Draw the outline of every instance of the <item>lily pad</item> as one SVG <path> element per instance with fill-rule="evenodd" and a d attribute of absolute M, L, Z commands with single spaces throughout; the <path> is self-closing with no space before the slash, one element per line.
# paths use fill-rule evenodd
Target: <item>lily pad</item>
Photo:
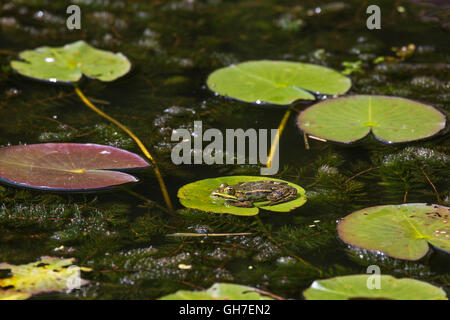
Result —
<path fill-rule="evenodd" d="M 76 260 L 72 258 L 67 259 L 44 256 L 38 261 L 32 263 L 21 265 L 13 265 L 6 263 L 0 263 L 0 269 L 7 269 L 11 271 L 12 276 L 7 278 L 0 278 L 0 288 L 9 288 L 2 293 L 9 299 L 25 298 L 25 294 L 34 294 L 57 291 L 70 291 L 88 283 L 88 281 L 80 278 L 80 271 L 91 271 L 90 268 L 79 267 L 72 264 Z"/>
<path fill-rule="evenodd" d="M 259 61 L 249 61 L 219 69 L 210 74 L 207 80 L 208 87 L 213 91 L 221 95 L 252 103 L 266 103 L 280 105 L 287 105 L 297 100 L 315 100 L 315 96 L 310 92 L 335 95 L 345 93 L 351 86 L 351 80 L 334 70 L 317 65 L 296 62 L 280 61 L 263 60 Z"/>
<path fill-rule="evenodd" d="M 447 253 L 450 253 L 450 229 L 448 221 L 450 220 L 450 208 L 442 206 L 422 203 L 412 203 L 410 204 L 376 206 L 357 211 L 347 216 L 340 221 L 338 225 L 338 233 L 342 240 L 347 243 L 368 250 L 376 250 L 395 258 L 407 260 L 417 260 L 423 257 L 429 250 L 429 244 Z"/>
<path fill-rule="evenodd" d="M 129 60 L 122 54 L 97 49 L 82 41 L 78 41 L 61 47 L 40 47 L 33 50 L 28 50 L 24 51 L 19 54 L 20 58 L 25 61 L 11 61 L 12 68 L 24 76 L 51 82 L 66 82 L 70 83 L 79 81 L 83 74 L 88 77 L 104 81 L 112 81 L 128 73 L 131 67 Z"/>
<path fill-rule="evenodd" d="M 379 289 L 375 288 L 369 289 L 368 284 L 372 284 L 372 280 L 375 275 L 363 274 L 359 275 L 352 275 L 314 281 L 310 287 L 302 293 L 307 300 L 361 300 L 365 299 L 384 300 L 392 299 L 397 300 L 447 300 L 445 292 L 441 289 L 423 281 L 408 278 L 398 279 L 388 275 L 380 275 Z"/>
<path fill-rule="evenodd" d="M 241 285 L 224 283 L 216 283 L 206 290 L 198 291 L 192 291 L 180 290 L 173 294 L 167 295 L 158 300 L 274 300 L 267 296 L 261 294 L 260 290 L 250 287 Z"/>
<path fill-rule="evenodd" d="M 198 209 L 204 211 L 218 213 L 227 213 L 236 215 L 249 216 L 258 214 L 260 209 L 278 212 L 289 212 L 302 205 L 306 202 L 305 191 L 301 186 L 285 181 L 271 178 L 254 176 L 229 176 L 200 180 L 183 186 L 178 192 L 178 196 L 182 205 L 189 208 Z M 260 203 L 255 203 L 255 207 L 248 208 L 225 205 L 225 201 L 220 199 L 213 199 L 210 195 L 212 191 L 218 188 L 222 183 L 226 183 L 232 185 L 242 182 L 255 181 L 261 181 L 264 180 L 286 182 L 297 190 L 297 198 L 293 200 L 270 206 L 264 206 L 264 202 Z"/>
<path fill-rule="evenodd" d="M 0 300 L 23 300 L 27 299 L 32 296 L 31 295 L 30 293 L 26 293 L 18 292 L 10 290 L 0 290 Z"/>
<path fill-rule="evenodd" d="M 371 132 L 379 140 L 387 144 L 406 142 L 427 138 L 436 134 L 446 127 L 446 119 L 443 114 L 431 106 L 403 98 L 383 96 L 357 95 L 322 101 L 308 108 L 298 115 L 298 125 L 302 131 L 310 135 L 326 140 L 344 143 L 350 143 L 362 139 Z"/>
<path fill-rule="evenodd" d="M 0 181 L 23 187 L 56 191 L 88 191 L 101 189 L 138 181 L 134 176 L 125 173 L 109 170 L 122 170 L 144 168 L 150 166 L 147 162 L 137 155 L 133 153 L 113 147 L 93 144 L 59 143 L 48 143 L 46 144 L 20 145 L 0 148 Z"/>

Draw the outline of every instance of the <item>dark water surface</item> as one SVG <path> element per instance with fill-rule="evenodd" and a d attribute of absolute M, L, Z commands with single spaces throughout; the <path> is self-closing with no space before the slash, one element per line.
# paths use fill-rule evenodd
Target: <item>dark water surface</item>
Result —
<path fill-rule="evenodd" d="M 133 72 L 111 84 L 84 79 L 79 86 L 99 107 L 131 128 L 151 150 L 160 165 L 172 199 L 178 211 L 171 216 L 142 198 L 164 205 L 158 184 L 151 170 L 138 173 L 141 183 L 125 190 L 108 193 L 72 195 L 26 191 L 4 186 L 0 193 L 0 261 L 17 264 L 31 262 L 43 255 L 75 257 L 77 265 L 91 267 L 94 271 L 83 275 L 91 284 L 69 294 L 45 294 L 36 298 L 153 299 L 180 289 L 206 288 L 215 282 L 230 282 L 254 286 L 287 298 L 302 299 L 302 293 L 315 279 L 364 272 L 370 264 L 380 265 L 383 274 L 420 279 L 449 289 L 449 256 L 435 250 L 418 262 L 406 262 L 347 247 L 336 235 L 336 221 L 355 210 L 374 205 L 419 202 L 449 204 L 449 141 L 447 136 L 400 146 L 384 146 L 370 138 L 355 146 L 341 146 L 310 140 L 310 150 L 306 150 L 293 114 L 280 141 L 280 171 L 276 177 L 297 183 L 307 189 L 308 203 L 289 213 L 260 212 L 259 218 L 218 215 L 186 210 L 177 202 L 176 193 L 181 186 L 199 179 L 228 175 L 260 175 L 258 166 L 207 165 L 175 166 L 170 160 L 172 130 L 181 127 L 192 129 L 194 120 L 202 120 L 204 129 L 211 128 L 277 128 L 286 108 L 260 107 L 215 96 L 205 86 L 207 75 L 217 68 L 246 60 L 275 59 L 315 63 L 343 71 L 343 61 L 362 61 L 361 70 L 350 75 L 354 85 L 349 93 L 395 95 L 425 102 L 449 112 L 449 8 L 442 3 L 423 4 L 419 1 L 381 1 L 382 29 L 370 31 L 366 27 L 366 1 L 195 1 L 116 1 L 82 0 L 76 2 L 82 9 L 82 30 L 69 31 L 65 28 L 66 6 L 63 1 L 23 0 L 0 3 L 0 145 L 51 142 L 91 142 L 111 145 L 139 153 L 139 149 L 127 136 L 86 108 L 70 86 L 48 84 L 25 79 L 14 73 L 8 65 L 20 51 L 44 45 L 58 46 L 82 39 L 97 47 L 125 54 L 133 63 Z M 252 232 L 251 236 L 204 238 L 168 238 L 167 233 L 201 231 L 218 233 Z M 373 64 L 378 56 L 396 56 L 391 48 L 415 44 L 416 51 L 404 61 L 391 64 Z M 305 267 L 298 258 L 306 260 L 318 269 Z M 179 269 L 179 264 L 192 265 L 190 270 Z M 308 105 L 299 103 L 299 110 Z"/>

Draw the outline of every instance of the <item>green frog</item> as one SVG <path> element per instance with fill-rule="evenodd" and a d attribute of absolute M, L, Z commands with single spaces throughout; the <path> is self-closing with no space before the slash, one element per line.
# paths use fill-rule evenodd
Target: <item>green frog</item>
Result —
<path fill-rule="evenodd" d="M 275 181 L 268 181 L 265 180 L 259 181 L 241 182 L 235 185 L 229 185 L 226 183 L 222 183 L 219 187 L 211 193 L 211 197 L 216 198 L 224 199 L 226 200 L 225 204 L 240 207 L 255 207 L 254 202 L 271 201 L 267 204 L 264 204 L 264 206 L 274 205 L 292 200 L 297 198 L 297 190 L 285 182 Z"/>

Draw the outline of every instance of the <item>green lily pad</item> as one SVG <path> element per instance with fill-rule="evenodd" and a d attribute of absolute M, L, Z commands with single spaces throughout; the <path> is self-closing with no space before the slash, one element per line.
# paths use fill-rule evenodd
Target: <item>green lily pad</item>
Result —
<path fill-rule="evenodd" d="M 442 206 L 422 203 L 414 203 L 410 204 L 376 206 L 357 211 L 347 216 L 340 221 L 338 225 L 338 234 L 343 241 L 349 244 L 368 250 L 376 250 L 395 258 L 407 260 L 417 260 L 425 256 L 429 249 L 429 244 L 447 253 L 450 253 L 450 228 L 448 223 L 450 216 L 450 208 Z"/>
<path fill-rule="evenodd" d="M 178 192 L 178 196 L 182 205 L 189 208 L 197 209 L 209 212 L 220 213 L 227 213 L 236 215 L 249 216 L 258 214 L 260 208 L 266 210 L 278 212 L 288 212 L 303 205 L 306 201 L 305 190 L 301 187 L 295 184 L 282 180 L 264 177 L 252 176 L 228 176 L 201 180 L 182 186 Z M 218 188 L 222 183 L 226 183 L 232 185 L 242 182 L 255 181 L 261 181 L 264 180 L 287 182 L 291 186 L 297 189 L 297 199 L 270 206 L 264 206 L 264 203 L 255 203 L 255 207 L 248 208 L 231 206 L 225 205 L 225 201 L 220 199 L 213 199 L 210 195 L 212 191 Z"/>
<path fill-rule="evenodd" d="M 213 91 L 221 95 L 252 103 L 266 103 L 280 105 L 286 105 L 298 100 L 315 100 L 314 95 L 310 92 L 316 92 L 335 95 L 345 93 L 351 86 L 351 80 L 334 70 L 324 67 L 316 65 L 303 63 L 283 61 L 260 60 L 262 61 L 249 61 L 219 69 L 210 74 L 207 80 L 208 87 Z"/>
<path fill-rule="evenodd" d="M 8 299 L 13 297 L 22 298 L 26 296 L 21 294 L 35 294 L 56 291 L 69 291 L 79 287 L 88 283 L 87 280 L 81 279 L 80 275 L 80 271 L 91 271 L 90 268 L 79 267 L 72 264 L 76 260 L 72 258 L 67 259 L 44 256 L 38 261 L 22 265 L 13 265 L 6 263 L 0 263 L 0 270 L 4 269 L 8 269 L 12 272 L 12 277 L 0 278 L 0 289 L 9 288 L 3 293 Z"/>
<path fill-rule="evenodd" d="M 159 300 L 274 300 L 267 296 L 262 295 L 259 290 L 251 287 L 241 285 L 224 283 L 216 283 L 206 290 L 198 291 L 192 291 L 180 290 L 172 294 L 167 295 L 160 298 Z"/>
<path fill-rule="evenodd" d="M 371 132 L 379 140 L 385 143 L 398 143 L 427 138 L 436 134 L 446 127 L 446 119 L 443 114 L 431 106 L 403 98 L 382 96 L 357 95 L 322 101 L 308 108 L 298 115 L 298 125 L 300 129 L 310 135 L 326 140 L 344 143 L 350 143 L 362 139 Z"/>
<path fill-rule="evenodd" d="M 131 67 L 129 60 L 122 54 L 97 49 L 82 41 L 78 41 L 61 47 L 40 47 L 33 50 L 27 50 L 20 53 L 19 57 L 25 61 L 11 61 L 12 68 L 24 76 L 51 82 L 66 82 L 70 83 L 79 81 L 83 74 L 88 77 L 104 81 L 112 81 L 128 73 Z"/>
<path fill-rule="evenodd" d="M 369 290 L 368 283 L 372 284 L 371 278 L 375 275 L 366 274 L 352 275 L 314 281 L 310 287 L 302 293 L 307 300 L 347 300 L 378 299 L 382 300 L 386 299 L 403 300 L 447 300 L 445 292 L 441 289 L 425 282 L 408 278 L 398 279 L 388 275 L 380 275 L 379 289 L 375 288 Z"/>

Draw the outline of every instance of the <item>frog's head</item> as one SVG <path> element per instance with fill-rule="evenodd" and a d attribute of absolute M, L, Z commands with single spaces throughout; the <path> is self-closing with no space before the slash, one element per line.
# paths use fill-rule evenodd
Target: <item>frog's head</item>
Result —
<path fill-rule="evenodd" d="M 226 183 L 222 183 L 219 187 L 219 188 L 215 190 L 211 193 L 211 197 L 218 198 L 220 198 L 230 200 L 236 199 L 235 193 L 236 195 L 236 190 L 231 186 L 230 186 Z"/>

